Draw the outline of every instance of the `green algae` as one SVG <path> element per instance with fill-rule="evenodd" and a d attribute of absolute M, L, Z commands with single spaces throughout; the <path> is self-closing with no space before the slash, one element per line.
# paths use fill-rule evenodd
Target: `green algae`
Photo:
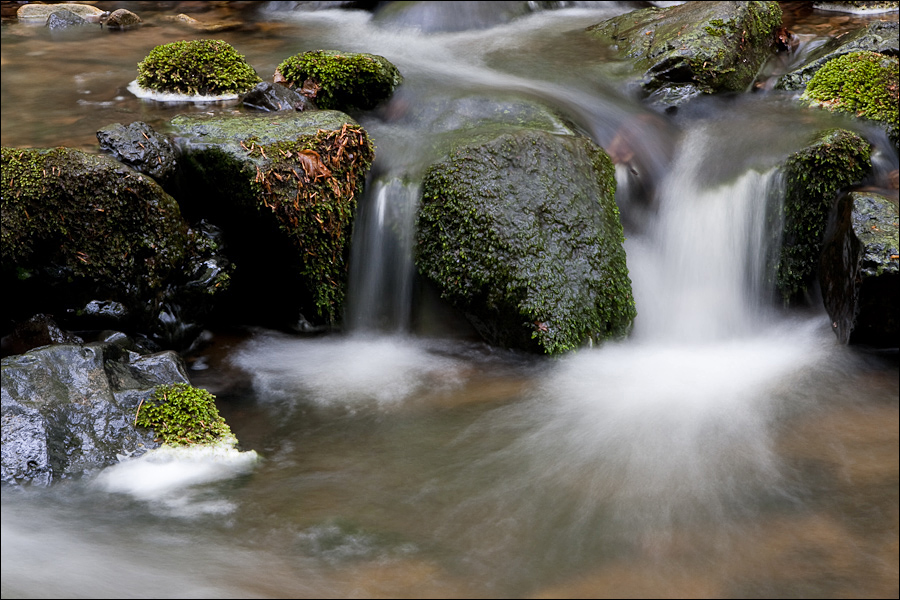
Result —
<path fill-rule="evenodd" d="M 231 45 L 222 40 L 201 39 L 175 42 L 155 47 L 138 66 L 137 84 L 146 89 L 162 92 L 204 96 L 243 93 L 262 81 L 255 71 Z"/>
<path fill-rule="evenodd" d="M 319 108 L 347 111 L 370 109 L 390 97 L 404 79 L 395 66 L 382 56 L 372 54 L 343 52 L 332 50 L 319 50 L 301 53 L 286 59 L 277 67 L 277 72 L 281 74 L 290 86 L 301 88 L 308 79 L 313 81 L 320 87 L 314 100 Z"/>

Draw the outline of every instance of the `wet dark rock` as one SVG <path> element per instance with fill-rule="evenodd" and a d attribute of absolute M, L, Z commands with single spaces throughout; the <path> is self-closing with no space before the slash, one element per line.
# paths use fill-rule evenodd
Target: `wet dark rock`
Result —
<path fill-rule="evenodd" d="M 191 219 L 205 218 L 222 228 L 235 267 L 233 287 L 229 292 L 229 311 L 245 321 L 259 319 L 273 327 L 295 322 L 300 312 L 316 325 L 336 323 L 343 311 L 352 219 L 373 155 L 373 147 L 365 131 L 344 113 L 333 111 L 290 112 L 225 116 L 182 115 L 172 120 L 171 128 L 182 155 L 178 195 Z"/>
<path fill-rule="evenodd" d="M 137 28 L 142 25 L 142 19 L 136 14 L 126 9 L 117 9 L 109 14 L 104 25 L 109 29 L 114 30 L 129 30 Z"/>
<path fill-rule="evenodd" d="M 898 201 L 870 192 L 853 192 L 843 196 L 838 203 L 834 223 L 823 251 L 820 267 L 820 276 L 824 304 L 833 323 L 834 330 L 840 342 L 882 348 L 897 348 L 900 344 L 900 315 L 896 309 L 900 304 L 900 239 L 898 235 Z"/>
<path fill-rule="evenodd" d="M 241 97 L 242 104 L 249 108 L 270 112 L 316 110 L 316 107 L 312 100 L 283 85 L 277 83 L 261 82 Z"/>
<path fill-rule="evenodd" d="M 776 52 L 776 33 L 781 24 L 781 10 L 776 2 L 689 2 L 680 5 L 664 8 L 651 7 L 627 13 L 588 28 L 588 32 L 611 45 L 623 60 L 631 62 L 636 73 L 640 74 L 640 86 L 645 96 L 651 96 L 655 105 L 663 109 L 671 109 L 696 96 L 695 90 L 705 94 L 733 91 L 745 91 L 752 83 L 763 64 Z"/>
<path fill-rule="evenodd" d="M 615 188 L 614 168 L 608 156 L 590 140 L 573 132 L 496 124 L 455 134 L 451 152 L 428 169 L 423 182 L 423 197 L 418 216 L 416 263 L 419 272 L 439 289 L 442 297 L 463 313 L 484 339 L 493 344 L 552 355 L 626 334 L 636 313 L 625 258 L 622 227 L 614 200 Z"/>
<path fill-rule="evenodd" d="M 60 30 L 75 27 L 88 26 L 89 22 L 81 16 L 70 11 L 63 9 L 51 13 L 47 19 L 45 26 L 52 30 Z"/>
<path fill-rule="evenodd" d="M 109 153 L 117 160 L 133 168 L 137 171 L 149 175 L 165 186 L 176 169 L 176 157 L 174 147 L 167 137 L 157 132 L 145 122 L 137 121 L 126 126 L 119 123 L 109 125 L 96 132 L 101 149 Z"/>
<path fill-rule="evenodd" d="M 183 220 L 178 204 L 154 180 L 107 156 L 98 156 L 63 147 L 50 150 L 2 148 L 2 267 L 0 277 L 6 296 L 5 308 L 8 318 L 21 321 L 36 313 L 52 314 L 67 329 L 78 330 L 96 325 L 98 314 L 89 307 L 120 306 L 115 312 L 127 314 L 127 322 L 114 322 L 132 332 L 149 335 L 168 348 L 191 340 L 173 339 L 157 323 L 159 311 L 169 305 L 181 306 L 190 323 L 204 316 L 199 313 L 205 305 L 197 300 L 191 276 L 201 273 L 208 259 L 220 256 L 215 248 Z M 224 275 L 211 286 L 201 282 L 206 297 L 222 292 L 228 285 Z"/>
<path fill-rule="evenodd" d="M 114 341 L 85 344 L 57 344 L 2 359 L 2 461 L 0 479 L 4 485 L 47 485 L 63 479 L 82 477 L 119 461 L 121 456 L 138 455 L 158 445 L 151 430 L 138 430 L 133 423 L 141 401 L 149 398 L 157 385 L 188 382 L 183 361 L 173 351 L 144 356 L 136 352 L 128 339 L 120 337 Z"/>
<path fill-rule="evenodd" d="M 4 356 L 12 354 L 20 354 L 38 347 L 53 344 L 80 344 L 84 341 L 76 335 L 61 329 L 49 315 L 38 314 L 23 322 L 17 323 L 10 334 L 2 338 L 2 352 Z"/>
<path fill-rule="evenodd" d="M 865 179 L 871 169 L 870 154 L 871 148 L 868 142 L 854 133 L 844 130 L 830 130 L 818 134 L 807 147 L 790 155 L 783 168 L 786 188 L 784 208 L 782 250 L 776 273 L 776 285 L 786 303 L 810 303 L 809 291 L 816 277 L 828 220 L 838 192 Z"/>
<path fill-rule="evenodd" d="M 870 51 L 892 56 L 900 55 L 900 42 L 898 36 L 900 25 L 896 20 L 874 22 L 865 27 L 859 28 L 832 39 L 810 53 L 802 66 L 781 76 L 775 84 L 775 89 L 794 90 L 803 89 L 817 71 L 829 61 L 843 55 L 859 51 Z"/>

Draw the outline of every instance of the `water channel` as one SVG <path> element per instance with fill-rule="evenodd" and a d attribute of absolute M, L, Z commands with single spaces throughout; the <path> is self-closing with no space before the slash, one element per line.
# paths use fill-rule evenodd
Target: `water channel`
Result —
<path fill-rule="evenodd" d="M 87 480 L 62 482 L 49 489 L 4 490 L 2 501 L 2 597 L 898 597 L 898 354 L 838 346 L 823 309 L 784 312 L 773 301 L 766 274 L 778 241 L 764 216 L 781 201 L 778 164 L 816 130 L 845 121 L 797 110 L 787 94 L 767 90 L 697 102 L 673 115 L 660 115 L 636 103 L 604 49 L 582 33 L 585 27 L 629 10 L 630 3 L 588 3 L 489 25 L 475 3 L 442 2 L 467 29 L 442 33 L 381 24 L 368 11 L 296 11 L 261 3 L 241 15 L 247 27 L 214 35 L 233 44 L 267 80 L 282 59 L 298 52 L 322 48 L 379 53 L 397 65 L 407 80 L 387 107 L 359 118 L 377 145 L 374 176 L 357 218 L 346 331 L 312 338 L 258 329 L 214 332 L 213 344 L 192 365 L 192 382 L 212 391 L 247 454 L 167 456 L 152 463 L 129 459 Z M 552 360 L 482 345 L 453 313 L 417 290 L 408 249 L 422 167 L 422 139 L 516 97 L 547 103 L 562 112 L 603 146 L 620 148 L 618 201 L 639 316 L 629 339 Z M 96 29 L 59 33 L 10 21 L 2 23 L 2 145 L 36 147 L 71 146 L 97 152 L 96 130 L 110 123 L 142 120 L 159 127 L 178 112 L 242 111 L 238 106 L 165 104 L 139 100 L 127 91 L 138 63 L 155 44 L 199 36 L 161 19 L 168 3 L 139 3 L 154 26 L 118 35 Z M 866 20 L 860 17 L 809 15 L 793 24 L 807 48 Z M 860 129 L 881 144 L 880 162 L 896 170 L 897 158 L 875 131 Z"/>

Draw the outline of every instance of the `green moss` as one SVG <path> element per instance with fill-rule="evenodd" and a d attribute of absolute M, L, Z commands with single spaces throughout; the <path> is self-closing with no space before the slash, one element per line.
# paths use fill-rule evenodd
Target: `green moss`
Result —
<path fill-rule="evenodd" d="M 817 271 L 827 222 L 833 203 L 839 190 L 863 180 L 871 168 L 869 144 L 857 135 L 845 130 L 831 130 L 821 133 L 808 147 L 789 156 L 784 168 L 786 186 L 784 212 L 784 229 L 781 258 L 777 270 L 777 286 L 786 302 L 797 301 L 805 294 Z"/>
<path fill-rule="evenodd" d="M 135 426 L 153 429 L 162 442 L 169 445 L 214 444 L 218 442 L 234 442 L 231 430 L 219 414 L 215 404 L 215 397 L 208 391 L 181 383 L 170 385 L 163 385 L 156 388 L 152 397 L 140 404 L 135 420 Z"/>
<path fill-rule="evenodd" d="M 311 80 L 321 86 L 315 97 L 316 104 L 320 109 L 351 110 L 368 110 L 390 97 L 403 79 L 396 67 L 383 57 L 378 55 L 342 52 L 330 50 L 320 50 L 298 54 L 283 61 L 277 68 L 277 72 L 281 74 L 291 86 L 302 87 L 306 80 Z"/>
<path fill-rule="evenodd" d="M 852 114 L 858 117 L 881 122 L 886 126 L 893 142 L 897 144 L 898 114 L 898 99 L 900 64 L 897 57 L 889 57 L 875 52 L 859 51 L 838 57 L 826 63 L 809 82 L 801 100 L 811 105 L 834 111 Z"/>
<path fill-rule="evenodd" d="M 142 87 L 156 91 L 192 95 L 216 95 L 246 92 L 262 80 L 255 71 L 232 46 L 221 40 L 202 39 L 175 42 L 155 47 L 139 65 L 137 83 Z"/>
<path fill-rule="evenodd" d="M 138 294 L 147 290 L 161 290 L 170 274 L 185 261 L 187 229 L 176 202 L 149 177 L 143 176 L 106 156 L 97 156 L 66 148 L 45 150 L 2 148 L 2 262 L 3 272 L 55 268 L 59 277 L 88 282 L 93 286 Z"/>

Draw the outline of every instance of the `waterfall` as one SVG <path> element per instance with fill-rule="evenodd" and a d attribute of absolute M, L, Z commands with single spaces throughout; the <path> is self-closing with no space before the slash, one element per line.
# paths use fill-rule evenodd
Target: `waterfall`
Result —
<path fill-rule="evenodd" d="M 370 192 L 363 197 L 352 241 L 347 314 L 346 320 L 349 330 L 354 332 L 375 331 L 402 333 L 409 330 L 415 269 L 412 258 L 416 209 L 419 201 L 420 185 L 394 177 L 375 181 Z"/>
<path fill-rule="evenodd" d="M 699 341 L 727 339 L 752 333 L 766 320 L 771 292 L 773 260 L 779 240 L 778 205 L 783 195 L 780 177 L 775 168 L 762 172 L 751 169 L 710 184 L 710 171 L 715 172 L 716 161 L 728 161 L 728 157 L 711 156 L 709 134 L 701 127 L 687 134 L 672 169 L 659 186 L 659 211 L 646 239 L 631 240 L 626 245 L 639 315 L 635 324 L 634 337 L 661 340 Z"/>

